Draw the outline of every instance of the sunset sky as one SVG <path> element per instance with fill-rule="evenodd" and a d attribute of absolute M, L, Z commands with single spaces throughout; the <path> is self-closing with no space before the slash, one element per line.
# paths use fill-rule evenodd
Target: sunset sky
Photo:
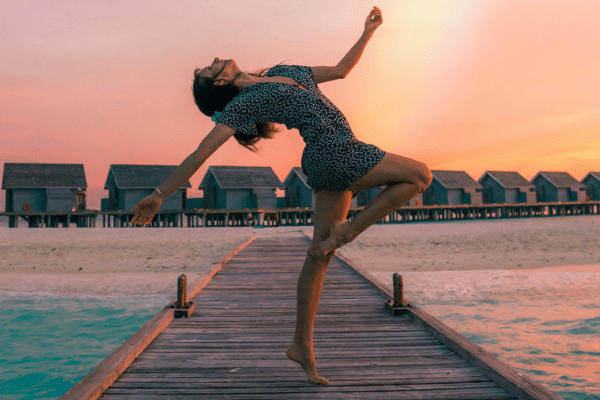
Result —
<path fill-rule="evenodd" d="M 336 64 L 360 37 L 366 16 L 375 4 L 382 10 L 384 22 L 374 35 L 358 64 L 346 79 L 320 85 L 321 90 L 344 112 L 356 136 L 385 150 L 426 162 L 431 168 L 464 170 L 477 180 L 486 170 L 518 171 L 529 180 L 540 170 L 567 171 L 579 180 L 589 171 L 600 171 L 600 30 L 598 1 L 505 0 L 449 1 L 334 1 L 330 0 L 284 1 L 101 1 L 0 1 L 0 173 L 5 162 L 84 163 L 90 194 L 89 206 L 97 209 L 110 164 L 132 163 L 178 165 L 215 125 L 197 110 L 190 92 L 194 69 L 209 64 L 214 57 L 233 58 L 242 69 L 250 72 L 280 63 L 314 66 Z M 297 131 L 282 131 L 272 140 L 261 141 L 257 155 L 229 140 L 191 180 L 193 198 L 208 165 L 272 166 L 282 181 L 292 167 L 299 166 L 303 143 Z M 0 196 L 3 211 L 4 191 Z"/>

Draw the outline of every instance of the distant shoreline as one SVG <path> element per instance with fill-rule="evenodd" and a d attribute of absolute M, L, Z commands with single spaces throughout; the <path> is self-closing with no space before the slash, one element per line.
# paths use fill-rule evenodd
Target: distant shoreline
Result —
<path fill-rule="evenodd" d="M 299 229 L 312 234 L 312 225 L 258 229 L 247 227 L 205 228 L 123 228 L 117 229 L 65 228 L 0 228 L 0 290 L 21 293 L 46 293 L 83 296 L 143 295 L 148 294 L 166 295 L 174 293 L 177 277 L 184 272 L 188 277 L 188 281 L 204 274 L 227 252 L 244 241 L 254 232 L 261 236 L 300 235 Z M 363 268 L 383 278 L 395 272 L 409 274 L 423 272 L 450 271 L 454 272 L 508 270 L 523 273 L 547 271 L 600 272 L 600 215 L 562 217 L 434 222 L 423 224 L 385 224 L 372 226 L 354 241 L 337 251 Z"/>

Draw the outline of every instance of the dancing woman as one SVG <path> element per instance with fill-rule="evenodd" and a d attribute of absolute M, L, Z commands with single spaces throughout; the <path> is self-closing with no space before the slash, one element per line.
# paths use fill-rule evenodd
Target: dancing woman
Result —
<path fill-rule="evenodd" d="M 298 129 L 306 145 L 303 152 L 301 162 L 309 184 L 315 191 L 314 229 L 312 242 L 298 280 L 297 293 L 297 318 L 294 340 L 285 354 L 304 368 L 310 383 L 327 384 L 328 380 L 317 375 L 313 347 L 313 328 L 326 269 L 336 249 L 351 241 L 370 226 L 396 210 L 427 187 L 431 181 L 431 173 L 425 164 L 408 158 L 385 152 L 375 146 L 358 141 L 354 136 L 344 116 L 320 91 L 317 84 L 344 78 L 357 63 L 367 43 L 383 20 L 379 9 L 374 7 L 367 18 L 362 36 L 337 65 L 313 67 L 289 65 L 279 65 L 255 75 L 241 71 L 233 60 L 214 59 L 212 65 L 194 71 L 193 91 L 196 103 L 201 112 L 211 117 L 217 124 L 202 141 L 198 147 L 153 194 L 140 201 L 132 210 L 137 212 L 131 222 L 138 225 L 149 224 L 162 202 L 190 178 L 218 148 L 233 136 L 243 145 L 251 149 L 259 139 L 273 137 L 275 123 Z M 345 222 L 352 197 L 356 192 L 387 185 L 351 222 Z"/>

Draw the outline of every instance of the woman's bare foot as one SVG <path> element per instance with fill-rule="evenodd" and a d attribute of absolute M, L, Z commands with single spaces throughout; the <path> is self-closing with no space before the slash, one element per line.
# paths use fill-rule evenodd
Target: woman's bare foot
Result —
<path fill-rule="evenodd" d="M 352 241 L 353 239 L 348 222 L 336 221 L 331 225 L 330 232 L 330 236 L 328 239 L 312 245 L 308 250 L 308 254 L 315 257 L 320 257 Z"/>
<path fill-rule="evenodd" d="M 330 382 L 326 378 L 320 377 L 316 374 L 316 363 L 311 349 L 306 347 L 301 346 L 295 343 L 294 343 L 287 349 L 286 354 L 288 358 L 297 363 L 304 369 L 307 374 L 308 379 L 309 383 L 314 384 L 327 384 Z"/>

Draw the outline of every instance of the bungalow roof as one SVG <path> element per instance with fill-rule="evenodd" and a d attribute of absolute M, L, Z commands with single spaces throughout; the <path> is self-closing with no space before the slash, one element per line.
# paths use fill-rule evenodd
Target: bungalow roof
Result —
<path fill-rule="evenodd" d="M 577 186 L 581 186 L 581 183 L 576 180 L 576 179 L 566 172 L 554 172 L 540 171 L 534 177 L 531 182 L 533 183 L 539 176 L 543 176 L 551 183 L 558 188 L 563 188 Z"/>
<path fill-rule="evenodd" d="M 177 166 L 165 165 L 148 165 L 126 164 L 112 164 L 109 169 L 109 173 L 104 188 L 105 190 L 109 190 L 111 173 L 117 188 L 122 189 L 140 189 L 157 188 L 173 173 Z M 180 187 L 183 188 L 191 188 L 191 183 L 188 181 Z"/>
<path fill-rule="evenodd" d="M 482 186 L 476 181 L 472 178 L 464 171 L 431 170 L 431 172 L 434 178 L 438 180 L 442 185 L 448 189 L 467 188 L 481 188 Z"/>
<path fill-rule="evenodd" d="M 311 188 L 308 184 L 307 179 L 307 177 L 303 172 L 301 167 L 293 167 L 288 174 L 283 183 L 285 185 L 284 186 L 288 184 L 291 179 L 293 179 L 293 176 L 296 175 L 299 177 L 306 187 Z"/>
<path fill-rule="evenodd" d="M 582 182 L 586 180 L 590 177 L 592 177 L 599 181 L 600 181 L 600 172 L 590 172 L 582 179 L 581 183 Z"/>
<path fill-rule="evenodd" d="M 62 164 L 40 163 L 5 163 L 3 172 L 2 189 L 15 188 L 87 188 L 87 184 L 83 164 Z"/>
<path fill-rule="evenodd" d="M 496 181 L 503 187 L 507 189 L 522 187 L 533 186 L 531 182 L 527 181 L 524 177 L 517 172 L 507 171 L 486 171 L 479 180 L 479 183 L 482 183 L 483 179 L 487 176 L 489 176 Z"/>
<path fill-rule="evenodd" d="M 257 167 L 235 166 L 210 166 L 201 183 L 198 189 L 203 189 L 208 186 L 211 176 L 214 176 L 217 183 L 222 189 L 243 189 L 266 188 L 283 188 L 282 183 L 274 172 L 271 167 Z"/>

